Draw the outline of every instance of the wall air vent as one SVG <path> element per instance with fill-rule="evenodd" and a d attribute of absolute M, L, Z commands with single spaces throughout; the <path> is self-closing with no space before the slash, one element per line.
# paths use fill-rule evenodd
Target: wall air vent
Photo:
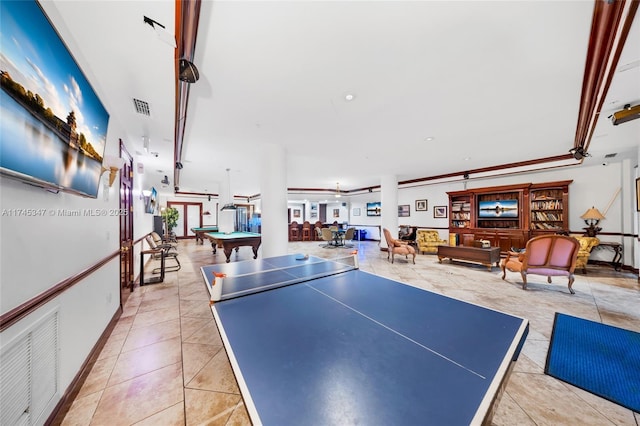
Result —
<path fill-rule="evenodd" d="M 606 158 L 612 158 L 616 156 L 618 154 L 616 153 L 610 153 L 612 154 L 607 154 L 603 157 Z"/>
<path fill-rule="evenodd" d="M 134 105 L 136 112 L 143 115 L 150 116 L 150 108 L 149 103 L 146 102 L 135 98 L 133 98 Z"/>

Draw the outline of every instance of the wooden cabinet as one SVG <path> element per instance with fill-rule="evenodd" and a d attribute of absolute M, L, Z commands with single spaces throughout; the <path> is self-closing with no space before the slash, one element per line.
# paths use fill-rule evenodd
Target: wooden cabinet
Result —
<path fill-rule="evenodd" d="M 492 247 L 500 247 L 501 252 L 506 252 L 514 248 L 524 248 L 528 239 L 528 232 L 521 230 L 508 230 L 488 229 L 476 228 L 474 231 L 474 238 L 480 240 L 489 240 Z"/>
<path fill-rule="evenodd" d="M 514 248 L 524 248 L 528 240 L 534 236 L 547 233 L 568 233 L 568 188 L 572 180 L 554 182 L 521 184 L 470 189 L 462 191 L 448 192 L 451 212 L 449 227 L 450 243 L 462 244 L 465 236 L 468 240 L 472 234 L 475 240 L 489 240 L 492 246 L 500 247 L 502 253 Z"/>

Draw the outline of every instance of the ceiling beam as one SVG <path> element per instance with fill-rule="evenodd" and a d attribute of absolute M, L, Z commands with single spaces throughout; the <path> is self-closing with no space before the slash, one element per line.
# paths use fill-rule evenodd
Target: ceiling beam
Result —
<path fill-rule="evenodd" d="M 176 108 L 175 127 L 174 158 L 174 189 L 179 186 L 180 178 L 180 169 L 176 167 L 176 163 L 181 163 L 182 153 L 186 124 L 187 112 L 190 88 L 190 83 L 182 81 L 178 78 L 180 72 L 179 65 L 180 59 L 185 59 L 193 63 L 197 36 L 201 5 L 201 0 L 176 0 L 176 20 L 175 24 L 176 28 L 177 46 L 175 53 Z"/>
<path fill-rule="evenodd" d="M 584 74 L 578 120 L 574 142 L 574 148 L 582 148 L 586 151 L 594 132 L 603 103 L 615 73 L 616 67 L 632 24 L 639 2 L 638 0 L 595 0 L 593 16 Z"/>

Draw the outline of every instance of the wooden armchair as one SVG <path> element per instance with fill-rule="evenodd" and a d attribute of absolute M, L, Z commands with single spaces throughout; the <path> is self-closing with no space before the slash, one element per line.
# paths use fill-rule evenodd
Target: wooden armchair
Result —
<path fill-rule="evenodd" d="M 395 254 L 405 255 L 408 261 L 408 255 L 412 255 L 412 260 L 415 265 L 416 252 L 414 248 L 406 243 L 399 240 L 394 239 L 391 235 L 388 229 L 384 228 L 383 227 L 383 231 L 388 248 L 388 260 L 390 257 L 392 263 L 394 263 L 394 258 Z"/>
<path fill-rule="evenodd" d="M 531 239 L 526 243 L 525 251 L 520 253 L 509 251 L 506 258 L 501 263 L 503 274 L 502 279 L 505 279 L 507 269 L 513 272 L 520 272 L 523 281 L 522 288 L 526 290 L 527 282 L 527 274 L 534 274 L 547 276 L 547 282 L 551 283 L 551 276 L 568 276 L 568 287 L 571 294 L 576 293 L 572 288 L 574 280 L 574 274 L 580 243 L 575 238 L 561 235 L 543 235 Z"/>

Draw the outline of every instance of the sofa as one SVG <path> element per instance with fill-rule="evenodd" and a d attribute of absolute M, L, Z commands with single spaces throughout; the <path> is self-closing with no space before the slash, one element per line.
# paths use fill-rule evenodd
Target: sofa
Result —
<path fill-rule="evenodd" d="M 446 240 L 441 239 L 438 231 L 422 229 L 418 229 L 416 236 L 416 241 L 419 253 L 437 253 L 437 247 L 440 245 L 448 245 Z"/>
<path fill-rule="evenodd" d="M 580 247 L 578 252 L 576 265 L 576 269 L 581 268 L 586 275 L 586 266 L 591 252 L 593 248 L 599 245 L 600 241 L 597 237 L 578 236 L 572 235 L 573 238 L 577 239 L 580 244 Z"/>

